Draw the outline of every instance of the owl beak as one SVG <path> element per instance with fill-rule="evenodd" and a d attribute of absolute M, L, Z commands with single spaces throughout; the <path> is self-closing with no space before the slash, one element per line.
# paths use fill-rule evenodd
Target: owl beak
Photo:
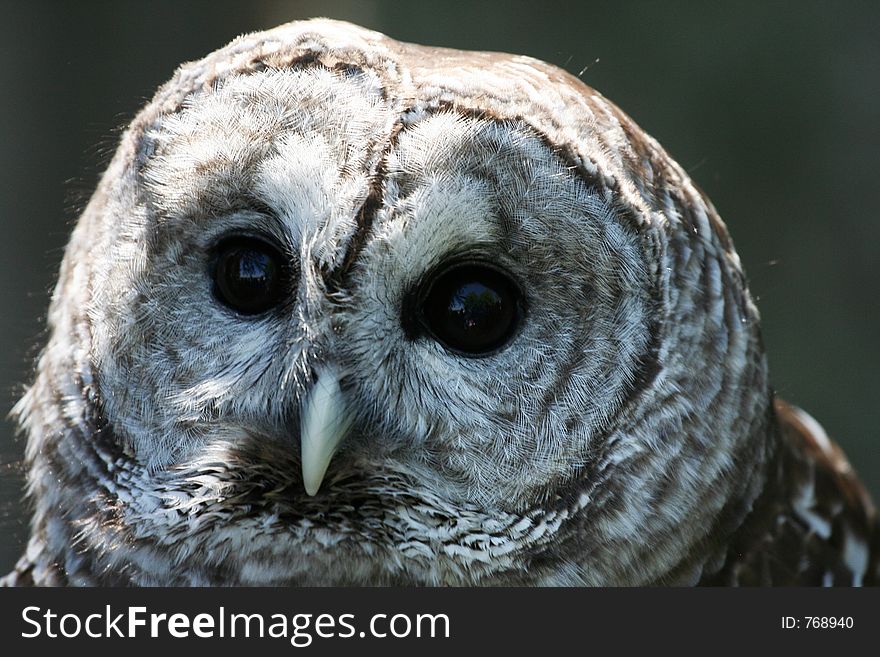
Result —
<path fill-rule="evenodd" d="M 313 496 L 318 492 L 329 464 L 340 443 L 350 430 L 353 419 L 340 388 L 338 372 L 333 369 L 324 369 L 317 372 L 317 379 L 304 401 L 301 411 L 301 454 L 303 482 L 308 495 Z"/>

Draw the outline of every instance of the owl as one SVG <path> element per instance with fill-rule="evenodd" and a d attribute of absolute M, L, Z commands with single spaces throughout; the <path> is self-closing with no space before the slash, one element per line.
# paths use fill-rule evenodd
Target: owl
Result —
<path fill-rule="evenodd" d="M 200 61 L 184 64 L 130 125 L 69 241 L 48 315 L 49 335 L 31 386 L 14 410 L 26 439 L 32 537 L 8 585 L 864 585 L 877 583 L 880 532 L 872 504 L 843 454 L 808 414 L 774 397 L 760 335 L 759 316 L 730 236 L 711 203 L 663 148 L 602 95 L 553 65 L 522 56 L 405 44 L 348 23 L 313 19 L 243 36 Z"/>

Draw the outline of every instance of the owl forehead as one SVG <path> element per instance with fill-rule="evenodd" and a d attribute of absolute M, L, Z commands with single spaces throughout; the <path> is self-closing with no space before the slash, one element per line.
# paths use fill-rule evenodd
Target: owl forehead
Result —
<path fill-rule="evenodd" d="M 352 225 L 352 217 L 376 206 L 367 202 L 382 197 L 381 182 L 391 173 L 383 160 L 398 147 L 398 137 L 430 117 L 447 112 L 496 123 L 498 133 L 509 132 L 508 147 L 526 134 L 543 142 L 564 164 L 573 178 L 580 177 L 637 230 L 650 232 L 664 221 L 655 210 L 670 204 L 651 197 L 665 185 L 656 176 L 668 166 L 665 155 L 628 118 L 596 92 L 557 67 L 523 56 L 419 46 L 398 41 L 347 23 L 318 19 L 283 25 L 268 31 L 244 36 L 199 61 L 184 65 L 133 124 L 138 176 L 150 189 L 158 220 L 168 223 L 226 216 L 239 209 L 267 208 L 288 218 L 295 240 L 311 227 L 316 233 L 330 224 L 334 244 L 345 243 L 363 226 Z M 477 145 L 454 137 L 465 132 L 465 121 L 451 124 L 454 133 L 437 135 L 425 152 L 434 154 L 447 147 L 445 165 L 460 168 Z M 486 161 L 504 167 L 503 157 L 486 153 Z M 354 223 L 370 223 L 370 217 L 360 216 Z"/>
<path fill-rule="evenodd" d="M 151 151 L 142 175 L 158 223 L 170 233 L 195 223 L 207 242 L 228 228 L 247 229 L 251 218 L 263 216 L 251 228 L 272 233 L 296 245 L 310 240 L 323 264 L 339 264 L 364 223 L 363 212 L 371 196 L 382 198 L 381 205 L 392 210 L 419 191 L 425 196 L 423 205 L 465 243 L 496 239 L 499 226 L 509 231 L 513 214 L 581 214 L 581 204 L 594 202 L 594 196 L 538 132 L 521 119 L 510 120 L 446 106 L 428 107 L 418 103 L 401 111 L 400 103 L 389 96 L 376 72 L 355 67 L 339 69 L 311 66 L 294 69 L 270 70 L 228 77 L 207 90 L 190 95 L 176 112 L 159 118 L 145 135 Z"/>

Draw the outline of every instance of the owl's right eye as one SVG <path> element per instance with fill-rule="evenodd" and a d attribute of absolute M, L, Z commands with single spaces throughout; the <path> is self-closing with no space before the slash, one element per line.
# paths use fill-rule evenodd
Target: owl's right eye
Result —
<path fill-rule="evenodd" d="M 234 236 L 222 240 L 216 247 L 212 271 L 214 286 L 214 294 L 219 301 L 242 315 L 255 315 L 265 312 L 281 303 L 289 290 L 290 272 L 278 248 L 263 240 L 247 236 Z"/>

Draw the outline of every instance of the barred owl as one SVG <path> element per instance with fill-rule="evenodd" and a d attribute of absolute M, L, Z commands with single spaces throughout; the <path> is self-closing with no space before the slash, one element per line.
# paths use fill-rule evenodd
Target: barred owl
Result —
<path fill-rule="evenodd" d="M 69 241 L 49 313 L 50 335 L 31 386 L 14 411 L 27 438 L 28 496 L 33 506 L 30 543 L 6 584 L 133 585 L 512 585 L 873 584 L 878 579 L 878 524 L 870 501 L 842 453 L 809 415 L 774 398 L 759 333 L 759 317 L 727 230 L 709 201 L 664 150 L 617 107 L 568 73 L 529 57 L 416 46 L 342 22 L 315 19 L 245 36 L 197 62 L 184 64 L 133 121 Z"/>

